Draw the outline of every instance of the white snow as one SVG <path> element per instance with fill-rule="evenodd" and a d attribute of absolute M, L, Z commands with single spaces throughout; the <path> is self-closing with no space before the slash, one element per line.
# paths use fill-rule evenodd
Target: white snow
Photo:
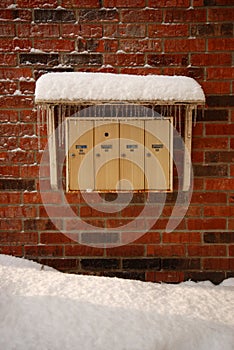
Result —
<path fill-rule="evenodd" d="M 219 286 L 215 286 L 209 282 L 196 283 L 188 282 L 177 285 L 157 284 L 113 278 L 63 274 L 51 268 L 23 259 L 8 256 L 0 255 L 0 349 L 9 350 L 39 350 L 43 349 L 64 350 L 155 350 L 232 350 L 234 346 L 234 279 L 228 279 Z"/>
<path fill-rule="evenodd" d="M 121 74 L 105 73 L 69 72 L 63 72 L 61 73 L 48 73 L 42 76 L 37 80 L 36 87 L 36 102 L 71 101 L 80 100 L 86 101 L 90 100 L 99 101 L 162 101 L 200 102 L 202 103 L 206 100 L 201 86 L 192 78 L 183 76 L 172 76 L 150 75 L 145 76 Z"/>

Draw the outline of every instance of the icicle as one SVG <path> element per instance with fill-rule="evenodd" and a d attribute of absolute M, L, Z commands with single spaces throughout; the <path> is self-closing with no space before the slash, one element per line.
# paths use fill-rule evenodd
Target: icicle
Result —
<path fill-rule="evenodd" d="M 174 109 L 174 126 L 176 130 L 177 124 L 177 107 L 175 104 Z"/>
<path fill-rule="evenodd" d="M 197 118 L 197 106 L 194 106 L 194 126 L 196 126 Z"/>
<path fill-rule="evenodd" d="M 202 119 L 204 119 L 205 110 L 205 106 L 202 106 Z"/>
<path fill-rule="evenodd" d="M 181 105 L 179 105 L 179 132 L 181 135 Z"/>
<path fill-rule="evenodd" d="M 39 106 L 37 106 L 37 128 L 38 144 L 38 150 L 40 151 L 41 146 L 40 137 L 40 131 L 41 115 L 41 107 Z"/>

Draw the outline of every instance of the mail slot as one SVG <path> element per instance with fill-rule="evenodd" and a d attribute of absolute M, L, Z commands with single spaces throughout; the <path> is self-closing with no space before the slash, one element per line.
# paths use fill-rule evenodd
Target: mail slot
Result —
<path fill-rule="evenodd" d="M 157 191 L 168 191 L 172 189 L 172 150 L 173 138 L 172 127 L 170 118 L 160 119 L 143 119 L 121 120 L 114 121 L 103 118 L 103 119 L 92 120 L 83 118 L 77 119 L 72 117 L 67 119 L 67 190 L 74 191 L 78 190 L 85 191 L 89 190 L 94 191 L 129 191 L 133 190 L 138 191 L 148 190 Z"/>

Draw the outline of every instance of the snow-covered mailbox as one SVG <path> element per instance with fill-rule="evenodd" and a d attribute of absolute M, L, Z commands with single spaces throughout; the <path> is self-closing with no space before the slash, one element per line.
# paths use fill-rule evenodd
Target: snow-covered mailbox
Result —
<path fill-rule="evenodd" d="M 49 143 L 51 187 L 56 189 L 58 185 L 57 160 L 58 149 L 65 143 L 66 151 L 66 191 L 130 191 L 171 191 L 173 187 L 173 125 L 182 132 L 187 151 L 184 155 L 183 191 L 189 188 L 191 165 L 190 161 L 192 128 L 192 119 L 196 114 L 197 105 L 204 105 L 205 97 L 202 88 L 194 79 L 188 77 L 151 75 L 147 76 L 141 76 L 101 73 L 83 73 L 48 73 L 39 78 L 36 85 L 36 102 L 38 106 L 38 122 L 46 116 Z"/>

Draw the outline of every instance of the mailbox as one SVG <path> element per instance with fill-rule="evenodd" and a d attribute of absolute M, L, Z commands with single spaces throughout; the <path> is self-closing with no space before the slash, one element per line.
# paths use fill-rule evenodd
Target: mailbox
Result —
<path fill-rule="evenodd" d="M 172 189 L 172 165 L 173 129 L 170 118 L 158 119 L 140 119 L 118 120 L 114 121 L 107 118 L 97 119 L 74 118 L 72 117 L 66 119 L 67 147 L 67 190 L 74 191 L 78 190 L 85 191 L 127 191 L 131 190 L 138 191 L 148 190 L 155 191 L 168 191 Z"/>

